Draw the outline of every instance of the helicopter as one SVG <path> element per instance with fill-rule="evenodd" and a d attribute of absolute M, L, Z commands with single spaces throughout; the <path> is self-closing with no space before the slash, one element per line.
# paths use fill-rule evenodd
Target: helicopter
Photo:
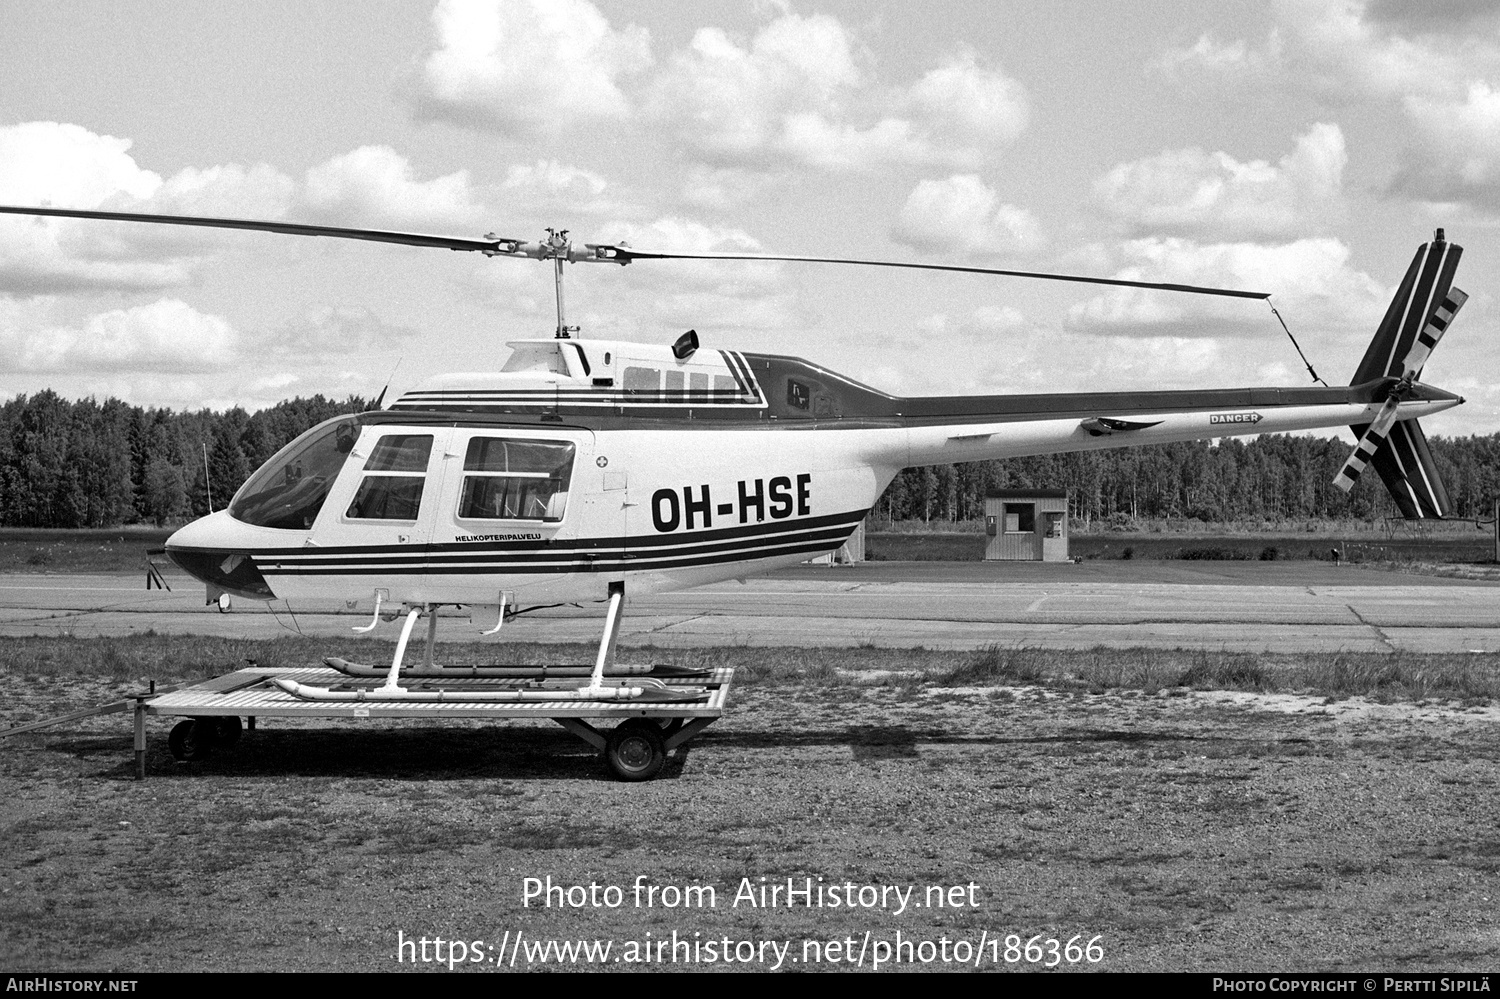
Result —
<path fill-rule="evenodd" d="M 686 260 L 762 260 L 907 268 L 1065 281 L 1270 301 L 1262 292 L 958 265 L 767 254 L 659 252 L 616 244 L 578 244 L 557 228 L 535 242 L 489 234 L 479 239 L 283 222 L 0 205 L 0 213 L 238 229 L 394 243 L 552 262 L 558 322 L 552 337 L 510 341 L 511 356 L 496 370 L 442 375 L 419 384 L 380 408 L 323 422 L 295 439 L 250 476 L 225 508 L 184 526 L 166 541 L 166 556 L 205 585 L 210 602 L 226 594 L 254 600 L 340 599 L 373 605 L 372 631 L 385 614 L 404 619 L 394 661 L 378 697 L 414 697 L 397 682 L 415 621 L 429 617 L 428 665 L 439 607 L 465 608 L 492 635 L 523 605 L 608 600 L 598 659 L 580 699 L 638 696 L 606 681 L 626 593 L 669 591 L 723 581 L 798 563 L 841 546 L 904 467 L 1232 436 L 1350 426 L 1359 440 L 1334 483 L 1346 492 L 1372 463 L 1405 518 L 1442 518 L 1451 508 L 1418 420 L 1461 404 L 1464 398 L 1420 381 L 1425 363 L 1468 296 L 1451 285 L 1462 250 L 1440 230 L 1418 249 L 1349 385 L 937 397 L 896 397 L 796 357 L 704 347 L 691 329 L 669 345 L 579 338 L 565 320 L 564 265 Z M 289 684 L 297 696 L 329 699 L 337 692 Z"/>

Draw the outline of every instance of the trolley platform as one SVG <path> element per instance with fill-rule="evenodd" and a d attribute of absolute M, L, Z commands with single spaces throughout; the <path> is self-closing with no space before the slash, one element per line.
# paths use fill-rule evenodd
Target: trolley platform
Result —
<path fill-rule="evenodd" d="M 133 694 L 137 777 L 144 778 L 146 716 L 179 716 L 187 719 L 173 728 L 168 744 L 177 760 L 197 760 L 239 741 L 242 717 L 253 730 L 257 717 L 386 719 L 390 718 L 551 719 L 604 753 L 606 764 L 621 780 L 646 780 L 657 775 L 667 755 L 723 715 L 734 672 L 731 667 L 689 672 L 665 667 L 622 667 L 606 675 L 617 684 L 647 683 L 671 699 L 579 699 L 580 684 L 588 685 L 587 667 L 460 667 L 428 669 L 404 679 L 403 690 L 415 696 L 435 692 L 436 699 L 380 700 L 381 680 L 374 669 L 331 660 L 340 666 L 290 668 L 251 667 L 167 691 Z M 300 686 L 348 698 L 341 700 L 309 700 L 287 690 Z M 483 700 L 506 691 L 525 691 L 526 701 Z M 586 719 L 619 721 L 613 728 L 600 729 Z M 502 676 L 474 675 L 502 671 Z"/>

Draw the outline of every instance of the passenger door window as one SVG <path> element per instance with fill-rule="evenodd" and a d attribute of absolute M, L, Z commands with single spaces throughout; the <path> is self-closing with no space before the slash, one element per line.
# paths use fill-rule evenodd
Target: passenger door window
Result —
<path fill-rule="evenodd" d="M 484 437 L 474 437 L 469 442 L 466 453 L 457 517 L 461 519 L 560 521 L 565 513 L 575 451 L 574 443 L 564 441 L 545 441 Z"/>

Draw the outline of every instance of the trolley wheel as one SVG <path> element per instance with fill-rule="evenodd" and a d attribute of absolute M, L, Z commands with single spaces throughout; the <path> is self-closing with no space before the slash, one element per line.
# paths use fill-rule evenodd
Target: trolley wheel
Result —
<path fill-rule="evenodd" d="M 214 742 L 217 747 L 232 748 L 237 744 L 241 737 L 243 729 L 241 719 L 236 716 L 223 716 L 212 719 L 214 730 Z"/>
<path fill-rule="evenodd" d="M 169 734 L 168 745 L 174 759 L 191 761 L 205 759 L 211 754 L 215 739 L 215 725 L 212 719 L 194 719 L 184 720 L 175 725 Z"/>
<path fill-rule="evenodd" d="M 621 780 L 634 782 L 652 779 L 661 771 L 666 759 L 665 741 L 658 723 L 644 719 L 628 719 L 609 733 L 605 750 L 605 760 L 611 771 Z"/>

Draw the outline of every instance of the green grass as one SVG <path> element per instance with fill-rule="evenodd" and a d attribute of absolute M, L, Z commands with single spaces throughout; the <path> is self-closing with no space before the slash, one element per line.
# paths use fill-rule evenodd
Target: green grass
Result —
<path fill-rule="evenodd" d="M 851 685 L 908 688 L 970 686 L 1037 686 L 1076 691 L 1132 690 L 1153 693 L 1168 688 L 1299 693 L 1330 697 L 1366 696 L 1388 701 L 1418 701 L 1432 698 L 1484 702 L 1500 697 L 1500 654 L 1348 653 L 1282 654 L 1136 649 L 1060 650 L 993 646 L 975 652 L 863 647 L 848 649 L 772 649 L 741 647 L 686 649 L 635 648 L 621 652 L 621 660 L 700 667 L 735 667 L 738 686 L 787 684 L 831 688 Z M 0 645 L 0 675 L 63 695 L 88 680 L 114 686 L 191 681 L 230 672 L 252 663 L 272 667 L 318 665 L 325 656 L 348 651 L 342 639 L 289 637 L 258 641 L 196 636 L 146 635 L 95 639 L 52 637 L 13 638 Z M 588 664 L 596 652 L 591 645 L 511 644 L 500 649 L 476 642 L 441 645 L 441 660 L 448 663 Z M 365 657 L 378 662 L 391 653 L 386 643 L 367 643 Z"/>
<path fill-rule="evenodd" d="M 9 528 L 0 529 L 0 572 L 35 573 L 39 572 L 84 573 L 145 572 L 148 550 L 160 548 L 173 530 L 139 526 L 130 526 L 112 529 L 82 529 L 76 530 Z"/>
<path fill-rule="evenodd" d="M 1035 685 L 1063 689 L 1159 691 L 1168 688 L 1296 693 L 1333 697 L 1363 696 L 1383 701 L 1459 700 L 1470 703 L 1486 703 L 1500 696 L 1500 656 L 1489 654 L 1342 653 L 1270 654 L 1176 650 L 1129 650 L 1101 649 L 1085 651 L 990 647 L 970 654 L 970 659 L 944 671 L 929 674 L 933 683 L 946 686 L 1005 685 Z"/>

